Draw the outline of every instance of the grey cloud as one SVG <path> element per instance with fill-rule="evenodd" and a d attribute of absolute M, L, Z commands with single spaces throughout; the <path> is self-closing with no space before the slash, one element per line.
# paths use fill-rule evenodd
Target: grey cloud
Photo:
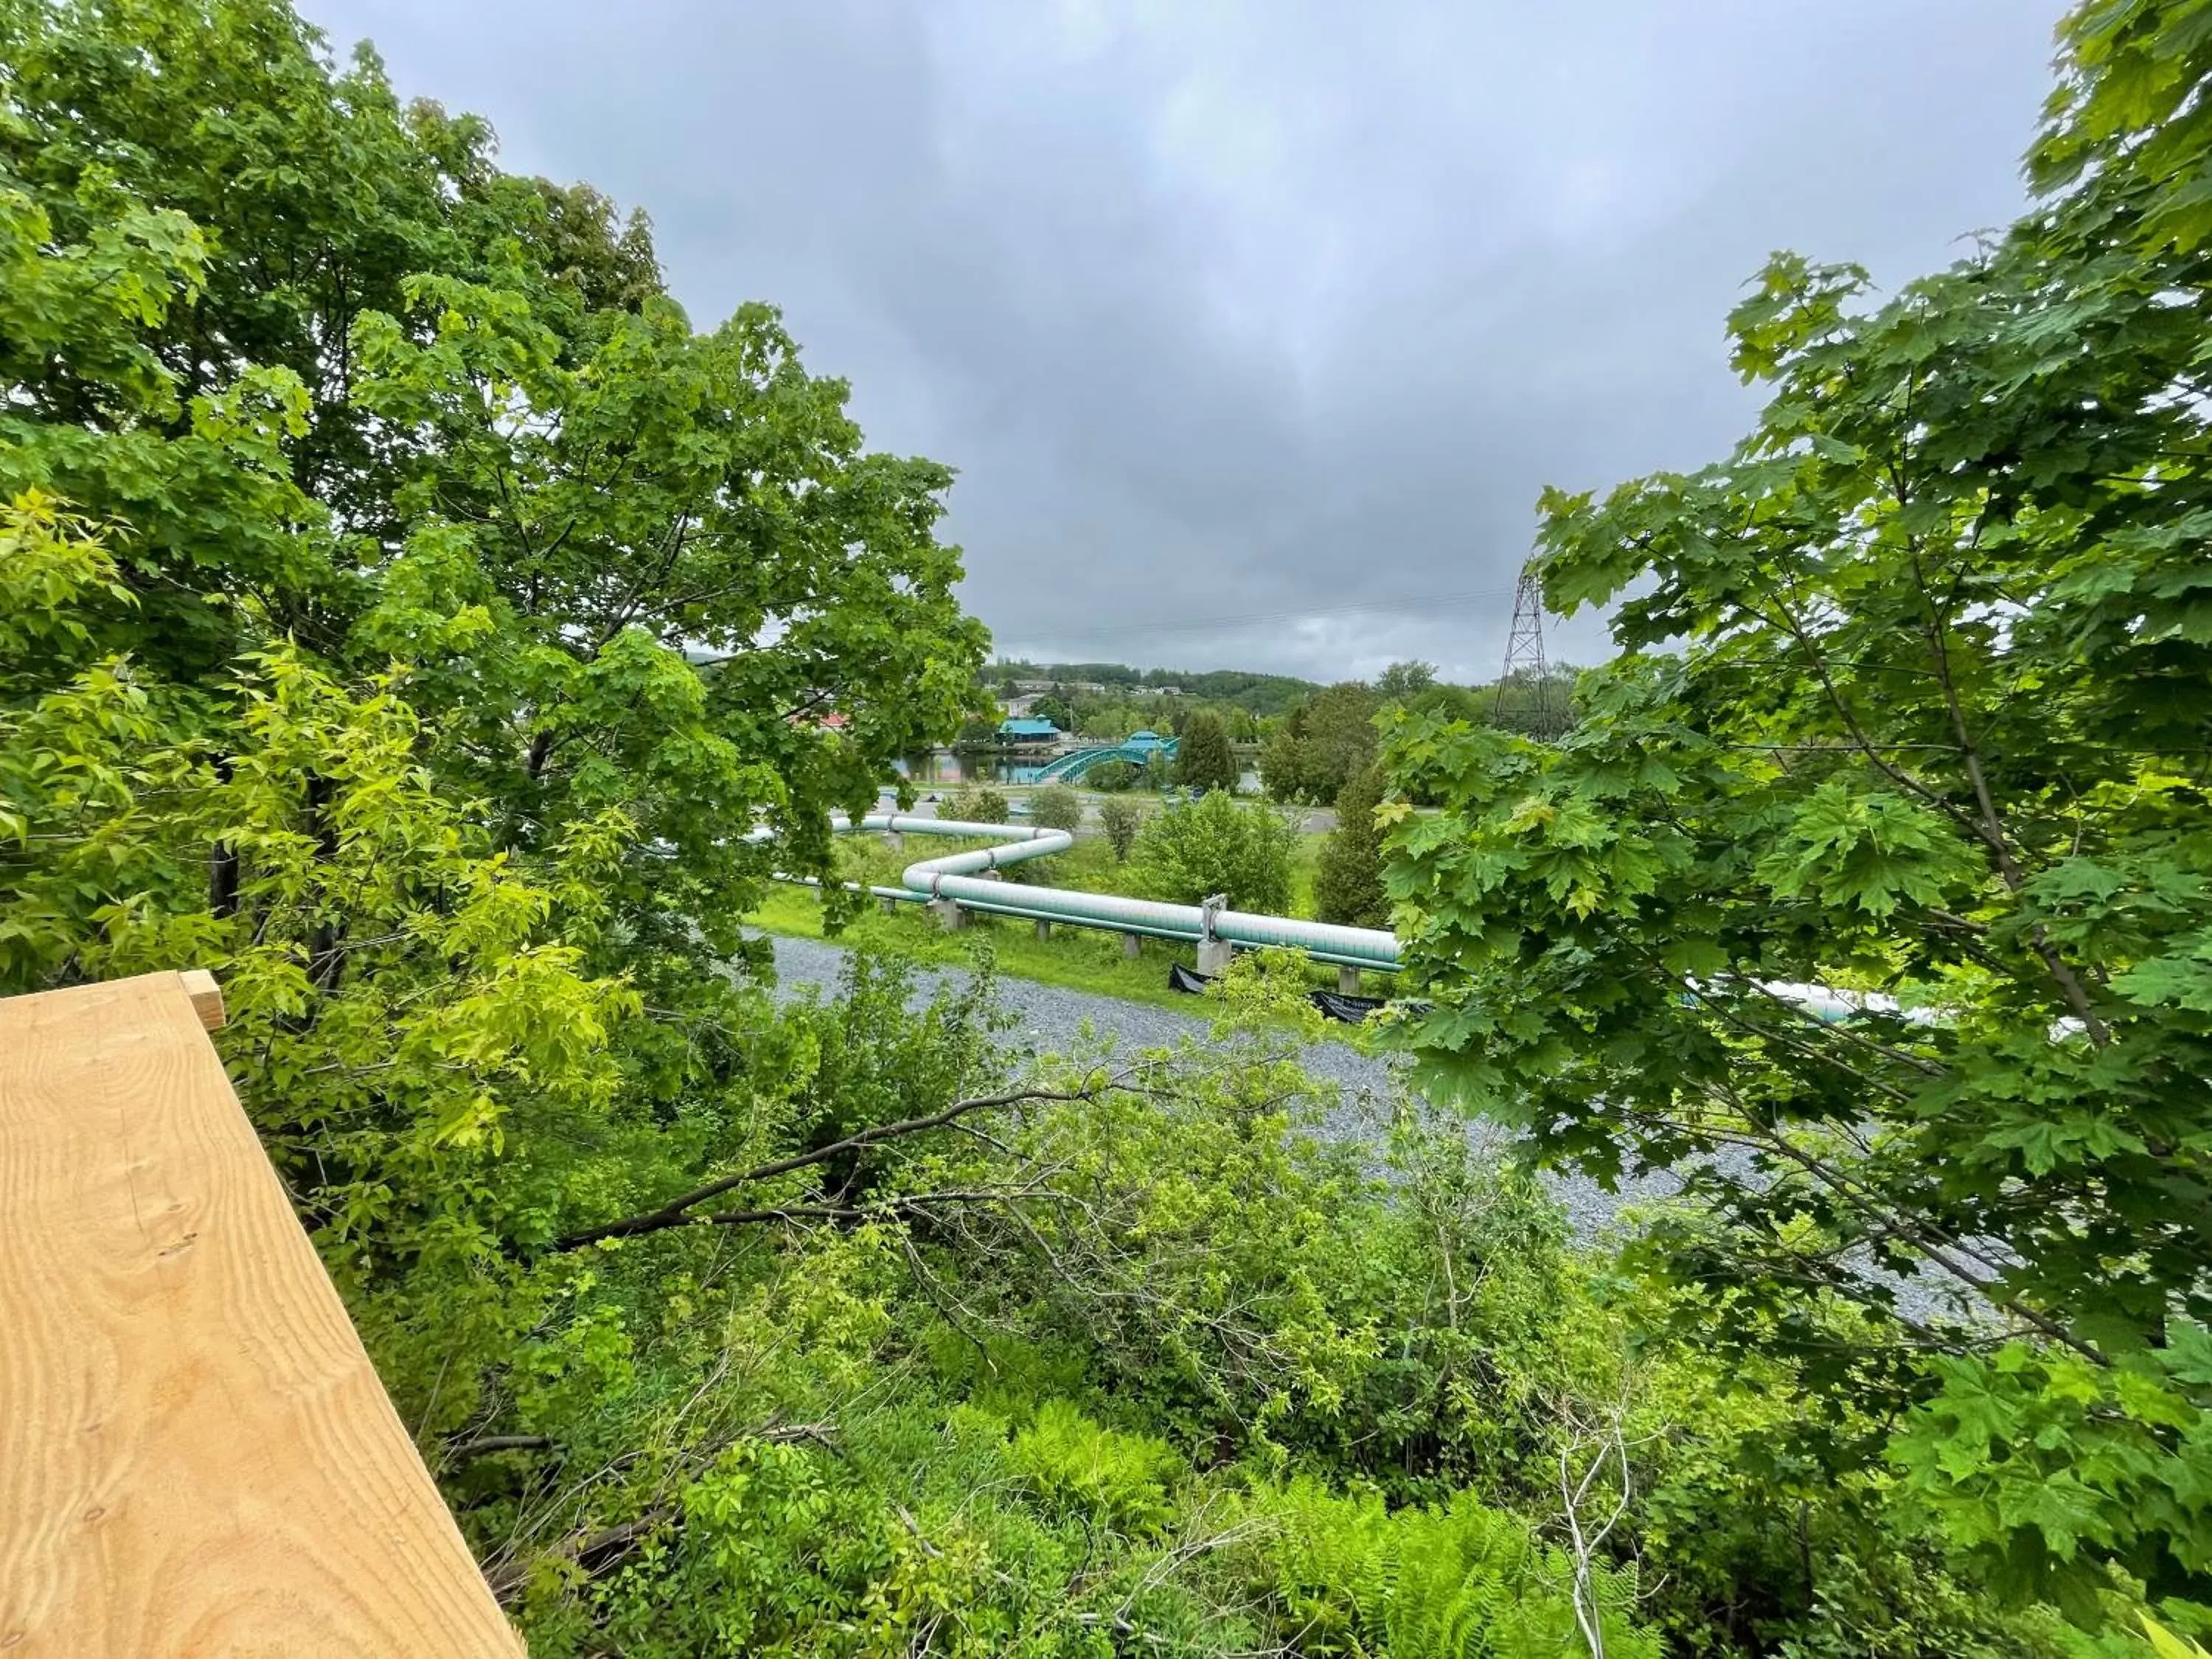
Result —
<path fill-rule="evenodd" d="M 403 89 L 483 112 L 501 131 L 508 166 L 592 182 L 650 210 L 676 290 L 702 323 L 753 297 L 780 304 L 816 370 L 848 376 L 872 441 L 959 467 L 949 530 L 967 549 L 967 599 L 1010 653 L 1346 675 L 1417 653 L 1468 678 L 1494 673 L 1540 486 L 1589 488 L 1721 453 L 1755 408 L 1726 369 L 1722 316 L 1771 247 L 1861 261 L 1893 283 L 1946 261 L 1958 236 L 2014 213 L 2057 9 L 2016 0 L 1587 0 L 1581 4 L 1043 0 L 669 0 L 617 9 L 584 0 L 306 0 L 337 44 L 374 37 Z M 1601 624 L 1585 617 L 1555 629 L 1553 653 L 1588 661 L 1605 651 Z"/>

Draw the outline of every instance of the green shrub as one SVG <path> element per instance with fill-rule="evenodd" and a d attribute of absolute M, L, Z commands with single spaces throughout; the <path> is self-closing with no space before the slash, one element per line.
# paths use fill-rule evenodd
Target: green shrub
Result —
<path fill-rule="evenodd" d="M 1286 817 L 1262 803 L 1241 805 L 1225 793 L 1215 791 L 1190 805 L 1173 806 L 1154 817 L 1138 844 L 1145 885 L 1152 897 L 1194 904 L 1214 894 L 1225 894 L 1232 908 L 1279 914 L 1289 907 L 1294 830 Z"/>
<path fill-rule="evenodd" d="M 1081 798 L 1074 789 L 1064 784 L 1054 783 L 1037 789 L 1030 799 L 1030 818 L 1032 823 L 1042 827 L 1075 830 L 1081 823 L 1085 811 Z"/>
<path fill-rule="evenodd" d="M 946 793 L 939 804 L 939 817 L 951 820 L 1003 824 L 1009 821 L 1010 809 L 1006 795 L 987 786 L 964 787 Z"/>
<path fill-rule="evenodd" d="M 1137 842 L 1146 815 L 1143 810 L 1133 801 L 1116 796 L 1102 802 L 1098 810 L 1100 823 L 1117 861 L 1126 862 Z"/>

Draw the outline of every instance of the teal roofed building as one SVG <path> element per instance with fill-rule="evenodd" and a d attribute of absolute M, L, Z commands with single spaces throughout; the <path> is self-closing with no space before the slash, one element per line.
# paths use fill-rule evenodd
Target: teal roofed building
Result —
<path fill-rule="evenodd" d="M 1140 730 L 1132 733 L 1124 744 L 1124 747 L 1143 749 L 1163 747 L 1167 740 L 1151 730 Z"/>
<path fill-rule="evenodd" d="M 1001 721 L 997 731 L 998 739 L 1003 743 L 1034 743 L 1054 740 L 1061 734 L 1050 720 L 1030 718 L 1010 718 Z"/>

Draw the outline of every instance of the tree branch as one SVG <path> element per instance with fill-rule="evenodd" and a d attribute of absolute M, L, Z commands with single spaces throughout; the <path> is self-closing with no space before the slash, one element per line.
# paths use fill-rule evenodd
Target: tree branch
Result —
<path fill-rule="evenodd" d="M 1111 1083 L 1080 1091 L 1017 1090 L 962 1100 L 938 1112 L 864 1129 L 837 1142 L 718 1179 L 674 1199 L 655 1209 L 562 1237 L 550 1248 L 555 1253 L 579 1248 L 608 1238 L 640 1236 L 695 1221 L 720 1224 L 792 1218 L 845 1218 L 860 1212 L 842 1208 L 800 1207 L 726 1212 L 721 1216 L 696 1217 L 689 1213 L 699 1205 L 740 1186 L 791 1173 L 872 1146 L 949 1126 L 974 1113 L 1028 1102 L 1070 1102 L 1092 1099 Z"/>

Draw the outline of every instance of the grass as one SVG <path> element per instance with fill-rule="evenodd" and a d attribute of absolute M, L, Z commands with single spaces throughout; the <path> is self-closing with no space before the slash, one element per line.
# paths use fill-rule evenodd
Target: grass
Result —
<path fill-rule="evenodd" d="M 1037 940 L 1029 921 L 969 912 L 964 928 L 947 933 L 921 904 L 903 904 L 891 915 L 871 908 L 836 936 L 837 942 L 862 949 L 896 951 L 924 963 L 971 966 L 977 943 L 987 941 L 1000 975 L 1189 1012 L 1198 1006 L 1197 1000 L 1167 988 L 1167 969 L 1172 960 L 1194 965 L 1194 946 L 1162 939 L 1145 939 L 1139 958 L 1126 959 L 1119 935 L 1093 930 L 1055 927 L 1049 939 Z M 827 938 L 820 900 L 811 889 L 780 885 L 747 921 L 767 932 L 813 939 Z"/>
<path fill-rule="evenodd" d="M 1028 920 L 969 912 L 962 929 L 948 933 L 921 903 L 901 903 L 891 915 L 872 905 L 834 938 L 856 948 L 896 951 L 925 963 L 963 966 L 972 963 L 977 944 L 987 943 L 1000 975 L 1188 1012 L 1199 1006 L 1194 998 L 1167 988 L 1169 963 L 1195 969 L 1195 945 L 1145 938 L 1138 958 L 1127 958 L 1121 934 L 1058 924 L 1041 940 Z M 1103 837 L 1088 836 L 1030 870 L 1051 877 L 1050 885 L 1074 890 L 1138 896 L 1133 866 L 1117 862 Z M 777 885 L 747 921 L 768 933 L 819 939 L 829 938 L 819 896 L 811 888 Z M 841 864 L 848 880 L 896 886 L 900 872 L 921 854 L 913 840 L 900 852 L 878 837 L 866 836 L 840 842 Z M 1311 915 L 1313 876 L 1322 836 L 1302 835 L 1294 863 L 1292 915 Z M 1311 965 L 1312 983 L 1334 988 L 1335 969 Z M 929 854 L 983 843 L 946 839 L 928 843 Z M 1371 975 L 1364 988 L 1371 994 L 1384 981 Z"/>

